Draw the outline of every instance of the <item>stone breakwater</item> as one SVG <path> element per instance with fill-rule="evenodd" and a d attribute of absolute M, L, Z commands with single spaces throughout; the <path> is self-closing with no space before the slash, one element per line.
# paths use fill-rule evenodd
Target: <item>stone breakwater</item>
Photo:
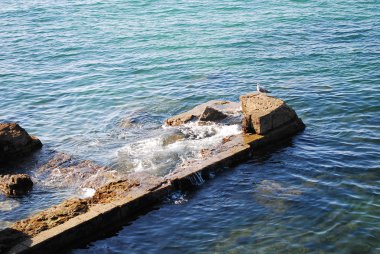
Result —
<path fill-rule="evenodd" d="M 241 102 L 243 119 L 242 124 L 243 133 L 224 138 L 219 147 L 208 150 L 202 151 L 202 160 L 188 161 L 179 166 L 171 173 L 162 177 L 153 176 L 142 172 L 129 174 L 125 178 L 107 183 L 97 189 L 94 196 L 86 199 L 70 199 L 26 219 L 18 221 L 6 229 L 0 232 L 0 252 L 17 253 L 50 253 L 63 248 L 69 248 L 75 244 L 83 244 L 89 241 L 101 233 L 112 231 L 116 229 L 162 200 L 173 191 L 188 189 L 201 184 L 222 169 L 234 165 L 249 158 L 256 149 L 283 139 L 289 138 L 305 128 L 303 122 L 289 106 L 281 100 L 267 95 L 255 93 L 241 96 Z M 202 105 L 165 121 L 167 125 L 180 125 L 191 121 L 201 124 L 207 124 L 213 122 L 234 121 L 236 108 L 241 106 L 237 103 L 220 101 L 213 101 Z M 77 166 L 82 164 L 71 164 L 70 159 L 61 156 L 50 162 L 57 167 L 75 171 Z M 105 172 L 111 172 L 109 170 L 92 165 L 93 170 L 90 174 L 98 171 Z M 91 162 L 83 163 L 88 166 Z M 42 172 L 47 171 L 42 167 Z"/>

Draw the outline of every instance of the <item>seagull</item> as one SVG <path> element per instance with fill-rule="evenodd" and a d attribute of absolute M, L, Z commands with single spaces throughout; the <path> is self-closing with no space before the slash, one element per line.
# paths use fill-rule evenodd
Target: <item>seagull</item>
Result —
<path fill-rule="evenodd" d="M 259 83 L 257 83 L 257 92 L 262 93 L 269 93 L 271 92 L 267 90 L 262 87 L 261 88 Z"/>

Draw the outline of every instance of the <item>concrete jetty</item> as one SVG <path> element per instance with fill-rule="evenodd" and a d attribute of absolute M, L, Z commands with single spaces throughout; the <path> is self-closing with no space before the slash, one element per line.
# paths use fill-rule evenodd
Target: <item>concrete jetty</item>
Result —
<path fill-rule="evenodd" d="M 222 145 L 210 152 L 201 160 L 190 161 L 178 167 L 171 173 L 163 177 L 157 177 L 141 173 L 133 173 L 126 178 L 111 183 L 98 189 L 93 197 L 88 199 L 78 199 L 64 202 L 48 211 L 38 213 L 26 219 L 17 222 L 8 228 L 0 232 L 0 253 L 52 253 L 87 243 L 108 232 L 113 232 L 117 230 L 127 222 L 144 213 L 160 202 L 171 193 L 178 190 L 184 190 L 195 187 L 224 169 L 235 165 L 249 159 L 256 150 L 281 140 L 290 138 L 298 132 L 303 130 L 305 126 L 292 109 L 279 99 L 262 94 L 256 93 L 241 97 L 243 108 L 243 133 L 225 138 Z M 229 116 L 224 112 L 219 108 L 210 110 L 211 104 L 206 107 L 209 119 L 223 119 Z M 168 121 L 178 124 L 192 120 L 198 116 L 183 113 L 184 121 L 177 117 L 175 121 Z M 222 117 L 212 117 L 211 113 L 221 115 L 217 110 L 227 115 Z M 67 212 L 62 216 L 63 209 L 72 209 Z"/>

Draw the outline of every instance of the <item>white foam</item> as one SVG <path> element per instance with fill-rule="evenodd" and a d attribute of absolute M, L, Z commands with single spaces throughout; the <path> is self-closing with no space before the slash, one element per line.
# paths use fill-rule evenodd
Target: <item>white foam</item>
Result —
<path fill-rule="evenodd" d="M 95 194 L 96 190 L 92 188 L 81 188 L 77 193 L 78 197 L 81 198 L 89 198 L 93 196 Z"/>
<path fill-rule="evenodd" d="M 211 149 L 221 144 L 224 137 L 235 135 L 241 132 L 240 125 L 225 125 L 217 124 L 203 125 L 193 122 L 177 127 L 170 127 L 164 126 L 152 137 L 128 144 L 120 149 L 117 154 L 120 168 L 125 168 L 129 171 L 150 171 L 162 175 L 167 173 L 174 169 L 176 165 L 180 164 L 188 160 L 201 158 L 200 153 L 202 149 Z M 181 135 L 185 138 L 175 140 L 169 143 L 164 143 L 170 135 Z"/>

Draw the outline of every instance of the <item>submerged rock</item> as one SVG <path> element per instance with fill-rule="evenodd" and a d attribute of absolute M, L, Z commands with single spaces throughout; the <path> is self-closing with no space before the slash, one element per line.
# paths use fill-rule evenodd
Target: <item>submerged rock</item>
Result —
<path fill-rule="evenodd" d="M 37 137 L 31 136 L 21 127 L 16 123 L 0 123 L 0 162 L 10 162 L 15 159 L 23 157 L 28 155 L 34 151 L 42 147 L 42 143 Z"/>
<path fill-rule="evenodd" d="M 243 119 L 242 128 L 245 133 L 250 133 L 265 134 L 288 123 L 295 122 L 299 122 L 300 129 L 303 129 L 305 127 L 301 119 L 299 119 L 297 115 L 293 109 L 288 106 L 285 102 L 277 98 L 272 97 L 267 95 L 263 93 L 253 93 L 249 94 L 243 95 L 240 98 L 242 106 L 243 114 Z"/>
<path fill-rule="evenodd" d="M 257 202 L 265 207 L 273 210 L 276 212 L 281 213 L 287 210 L 290 206 L 293 201 L 303 193 L 300 190 L 283 186 L 281 183 L 271 180 L 264 180 L 258 184 L 255 189 L 254 196 Z"/>
<path fill-rule="evenodd" d="M 179 132 L 180 133 L 174 133 L 167 136 L 163 137 L 163 146 L 167 146 L 169 145 L 185 139 L 185 135 L 183 133 Z"/>
<path fill-rule="evenodd" d="M 224 101 L 213 100 L 208 102 L 201 104 L 192 109 L 188 111 L 172 117 L 166 120 L 165 123 L 170 126 L 177 126 L 192 121 L 210 121 L 217 122 L 222 120 L 226 118 L 230 115 L 235 115 L 240 109 L 240 104 L 236 102 Z"/>
<path fill-rule="evenodd" d="M 17 196 L 22 195 L 27 193 L 32 189 L 33 185 L 33 183 L 31 179 L 28 175 L 24 174 L 18 174 L 14 175 L 4 175 L 0 176 L 0 191 L 4 193 L 5 195 L 10 196 Z"/>
<path fill-rule="evenodd" d="M 70 155 L 63 153 L 58 153 L 45 164 L 40 167 L 36 172 L 36 176 L 40 179 L 42 183 L 49 186 L 62 187 L 97 188 L 118 179 L 116 171 L 108 167 L 99 165 L 89 160 L 81 161 L 75 159 Z"/>

